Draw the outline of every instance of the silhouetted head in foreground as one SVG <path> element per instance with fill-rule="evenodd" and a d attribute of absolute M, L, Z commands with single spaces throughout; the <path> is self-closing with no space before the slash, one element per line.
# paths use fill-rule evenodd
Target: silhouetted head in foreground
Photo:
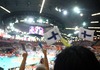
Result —
<path fill-rule="evenodd" d="M 88 49 L 84 47 L 80 46 L 73 46 L 68 48 L 67 48 L 62 51 L 58 56 L 57 54 L 57 57 L 55 61 L 55 63 L 54 70 L 92 70 L 90 69 L 95 70 L 97 70 L 95 69 L 100 70 L 100 65 L 98 61 L 95 56 L 95 54 Z"/>
<path fill-rule="evenodd" d="M 40 60 L 40 64 L 44 64 L 44 58 L 41 58 Z"/>

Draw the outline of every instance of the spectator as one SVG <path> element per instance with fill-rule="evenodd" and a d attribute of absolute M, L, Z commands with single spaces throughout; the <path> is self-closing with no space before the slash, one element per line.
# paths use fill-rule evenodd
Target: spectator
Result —
<path fill-rule="evenodd" d="M 100 65 L 98 61 L 95 56 L 95 54 L 88 49 L 84 47 L 80 46 L 74 46 L 67 48 L 63 50 L 59 55 L 58 53 L 56 60 L 55 61 L 54 70 L 96 70 L 96 69 L 100 70 Z"/>
<path fill-rule="evenodd" d="M 37 66 L 36 70 L 49 70 L 49 66 L 47 56 L 47 50 L 43 49 L 42 48 L 44 56 L 43 60 L 42 64 L 43 62 L 43 64 Z M 27 57 L 27 53 L 24 53 L 23 55 L 23 59 L 19 70 L 25 70 L 25 65 Z"/>
<path fill-rule="evenodd" d="M 23 59 L 19 70 L 25 70 L 25 65 L 26 63 L 28 53 L 27 55 L 27 53 L 23 53 Z"/>

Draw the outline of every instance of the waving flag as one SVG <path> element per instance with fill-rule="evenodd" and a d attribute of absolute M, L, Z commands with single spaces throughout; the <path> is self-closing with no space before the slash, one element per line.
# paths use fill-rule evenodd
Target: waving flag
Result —
<path fill-rule="evenodd" d="M 50 30 L 46 33 L 45 32 L 44 37 L 47 43 L 47 45 L 51 45 L 61 39 L 61 35 L 59 30 L 57 26 L 54 27 L 54 28 Z"/>
<path fill-rule="evenodd" d="M 46 33 L 44 35 L 46 41 L 48 45 L 50 45 L 58 41 L 58 40 L 62 40 L 60 41 L 67 47 L 71 46 L 71 44 L 69 44 L 68 40 L 66 40 L 62 37 L 58 28 L 59 27 L 54 27 L 54 28 L 50 30 Z"/>
<path fill-rule="evenodd" d="M 94 31 L 95 30 L 91 30 L 85 29 L 81 27 L 80 26 L 79 33 L 79 38 L 81 38 L 85 40 L 93 41 Z"/>
<path fill-rule="evenodd" d="M 68 42 L 69 41 L 64 39 L 64 38 L 61 38 L 61 42 L 67 47 L 70 47 L 72 45 Z"/>

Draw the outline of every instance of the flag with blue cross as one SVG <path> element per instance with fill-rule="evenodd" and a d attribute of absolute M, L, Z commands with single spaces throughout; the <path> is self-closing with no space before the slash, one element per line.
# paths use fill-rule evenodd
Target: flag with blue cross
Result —
<path fill-rule="evenodd" d="M 95 30 L 90 30 L 80 27 L 79 30 L 79 38 L 81 38 L 85 40 L 92 41 L 93 41 L 94 31 Z"/>
<path fill-rule="evenodd" d="M 59 30 L 57 26 L 55 26 L 55 27 L 44 34 L 45 42 L 46 40 L 47 45 L 51 45 L 60 40 L 61 39 L 61 35 Z"/>

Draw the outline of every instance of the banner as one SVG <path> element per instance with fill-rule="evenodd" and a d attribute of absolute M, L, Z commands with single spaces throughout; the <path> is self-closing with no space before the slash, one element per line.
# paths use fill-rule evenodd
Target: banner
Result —
<path fill-rule="evenodd" d="M 44 34 L 44 37 L 47 43 L 47 45 L 51 45 L 60 40 L 61 38 L 60 32 L 57 26 L 55 26 L 55 27 Z"/>
<path fill-rule="evenodd" d="M 79 33 L 79 38 L 81 38 L 85 40 L 92 41 L 93 41 L 94 31 L 95 30 L 91 30 L 85 29 L 81 27 L 80 26 Z"/>

